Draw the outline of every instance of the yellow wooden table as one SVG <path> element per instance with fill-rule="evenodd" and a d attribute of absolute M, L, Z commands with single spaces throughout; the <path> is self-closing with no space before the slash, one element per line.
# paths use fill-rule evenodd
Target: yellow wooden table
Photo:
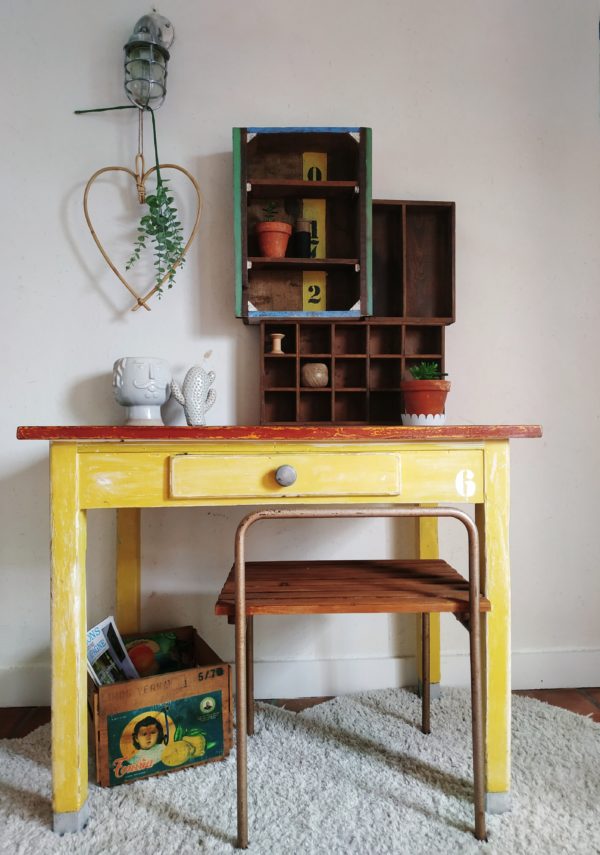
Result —
<path fill-rule="evenodd" d="M 542 436 L 539 426 L 389 427 L 92 427 L 19 427 L 18 439 L 50 440 L 52 568 L 52 759 L 54 828 L 59 833 L 83 829 L 88 817 L 86 658 L 86 510 L 106 507 L 117 510 L 117 572 L 116 615 L 121 632 L 136 631 L 140 616 L 140 508 L 158 507 L 376 503 L 436 504 L 445 502 L 474 504 L 481 545 L 482 591 L 493 604 L 484 629 L 484 690 L 487 810 L 495 813 L 508 809 L 510 786 L 510 593 L 508 537 L 509 507 L 509 438 Z M 422 519 L 419 525 L 420 557 L 437 557 L 437 530 L 434 519 Z M 439 625 L 432 615 L 432 682 L 440 682 Z M 297 477 L 292 485 L 282 488 L 274 476 L 281 466 L 293 467 Z"/>

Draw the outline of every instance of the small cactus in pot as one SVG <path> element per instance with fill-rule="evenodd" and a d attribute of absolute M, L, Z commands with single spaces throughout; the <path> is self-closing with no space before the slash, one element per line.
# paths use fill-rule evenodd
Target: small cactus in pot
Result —
<path fill-rule="evenodd" d="M 443 379 L 447 374 L 442 373 L 438 362 L 432 361 L 422 361 L 408 368 L 413 379 L 401 381 L 400 387 L 404 400 L 404 412 L 402 416 L 402 425 L 440 425 L 445 424 L 445 406 L 446 398 L 451 386 L 450 382 Z"/>

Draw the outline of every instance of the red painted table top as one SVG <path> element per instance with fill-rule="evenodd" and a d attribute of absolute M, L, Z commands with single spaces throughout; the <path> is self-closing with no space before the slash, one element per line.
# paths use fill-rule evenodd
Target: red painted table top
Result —
<path fill-rule="evenodd" d="M 165 441 L 181 440 L 230 441 L 359 441 L 369 442 L 386 441 L 406 442 L 413 441 L 480 441 L 485 440 L 542 437 L 542 428 L 538 425 L 452 425 L 424 427 L 384 426 L 302 426 L 211 426 L 197 427 L 175 426 L 101 426 L 22 426 L 17 428 L 17 438 L 23 440 L 82 441 L 119 441 L 132 440 Z"/>

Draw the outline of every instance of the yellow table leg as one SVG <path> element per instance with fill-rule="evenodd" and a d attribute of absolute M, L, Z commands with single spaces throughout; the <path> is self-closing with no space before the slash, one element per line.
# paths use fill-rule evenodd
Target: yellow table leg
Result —
<path fill-rule="evenodd" d="M 438 520 L 434 518 L 417 518 L 417 535 L 418 557 L 422 559 L 439 559 L 438 530 Z M 430 618 L 430 665 L 431 697 L 438 697 L 440 693 L 441 672 L 440 649 L 440 613 L 431 613 Z M 422 616 L 417 615 L 416 635 L 417 641 L 417 673 L 420 689 L 422 678 Z"/>
<path fill-rule="evenodd" d="M 510 774 L 511 754 L 510 737 L 511 715 L 511 685 L 510 662 L 511 650 L 510 627 L 510 577 L 508 531 L 509 525 L 509 450 L 507 441 L 485 443 L 485 490 L 484 505 L 476 505 L 476 521 L 479 533 L 481 562 L 481 590 L 491 601 L 491 612 L 483 616 L 482 651 L 486 756 L 486 809 L 492 813 L 501 813 L 510 809 Z"/>
<path fill-rule="evenodd" d="M 140 577 L 141 567 L 140 544 L 140 526 L 141 510 L 136 508 L 117 509 L 117 549 L 116 572 L 116 616 L 117 625 L 121 633 L 129 633 L 138 632 L 140 628 Z"/>
<path fill-rule="evenodd" d="M 88 820 L 87 796 L 88 792 L 87 705 L 85 550 L 86 546 L 86 512 L 79 508 L 77 473 L 78 457 L 75 445 L 58 443 L 51 446 L 50 461 L 51 491 L 51 558 L 52 570 L 51 593 L 52 673 L 52 766 L 54 829 L 59 833 L 80 831 Z"/>

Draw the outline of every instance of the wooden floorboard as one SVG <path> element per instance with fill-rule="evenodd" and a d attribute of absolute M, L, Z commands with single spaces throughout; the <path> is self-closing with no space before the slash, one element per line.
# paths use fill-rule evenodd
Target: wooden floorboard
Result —
<path fill-rule="evenodd" d="M 4 739 L 9 738 L 20 738 L 25 736 L 34 730 L 50 721 L 50 707 L 6 707 L 0 709 L 0 738 Z"/>
<path fill-rule="evenodd" d="M 533 698 L 568 710 L 572 712 L 590 717 L 594 721 L 600 723 L 600 688 L 577 688 L 575 689 L 545 689 L 517 690 L 514 694 Z M 21 738 L 42 725 L 50 722 L 50 707 L 10 707 L 0 708 L 0 739 Z M 265 701 L 295 713 L 332 699 L 331 695 L 324 697 L 310 697 L 290 699 L 267 699 Z"/>
<path fill-rule="evenodd" d="M 600 723 L 600 689 L 593 689 L 582 688 L 578 689 L 560 689 L 524 690 L 515 692 L 515 694 L 536 699 L 552 705 L 557 706 L 578 714 L 590 717 L 594 721 Z"/>

